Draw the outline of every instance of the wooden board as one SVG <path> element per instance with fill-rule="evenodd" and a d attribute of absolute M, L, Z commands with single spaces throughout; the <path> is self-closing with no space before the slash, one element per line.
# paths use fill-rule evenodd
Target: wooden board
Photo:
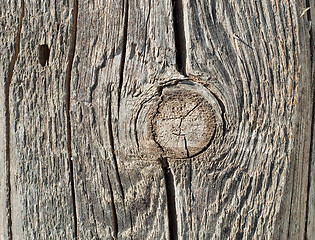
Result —
<path fill-rule="evenodd" d="M 0 74 L 1 79 L 0 106 L 0 184 L 0 239 L 7 239 L 12 235 L 10 218 L 11 212 L 11 203 L 10 192 L 11 188 L 10 183 L 10 158 L 9 154 L 10 150 L 10 136 L 7 125 L 10 120 L 10 115 L 8 110 L 9 92 L 9 86 L 12 79 L 13 67 L 16 60 L 16 53 L 19 45 L 17 40 L 19 35 L 22 15 L 21 6 L 21 2 L 11 2 L 7 4 L 2 0 L 0 4 L 1 22 L 1 26 L 5 29 L 0 32 L 1 45 L 0 46 L 1 51 Z"/>
<path fill-rule="evenodd" d="M 58 239 L 72 239 L 74 235 L 74 223 L 73 198 L 71 190 L 70 164 L 69 160 L 66 118 L 65 110 L 66 106 L 65 98 L 66 94 L 66 72 L 69 56 L 69 46 L 73 14 L 73 5 L 62 2 L 45 2 L 19 1 L 15 7 L 14 1 L 1 2 L 1 6 L 6 8 L 5 12 L 8 16 L 17 15 L 12 23 L 14 34 L 12 33 L 13 42 L 6 47 L 7 51 L 16 48 L 13 52 L 16 56 L 13 64 L 11 56 L 2 55 L 1 63 L 6 61 L 12 64 L 12 75 L 5 79 L 9 85 L 6 92 L 8 101 L 7 110 L 10 118 L 6 118 L 6 130 L 11 136 L 6 138 L 10 144 L 7 148 L 8 153 L 6 156 L 7 166 L 10 166 L 9 183 L 10 188 L 7 192 L 10 199 L 10 213 L 6 214 L 9 223 L 8 230 L 9 236 L 5 233 L 3 239 L 43 239 L 52 237 Z M 49 44 L 50 51 L 49 58 L 45 66 L 41 65 L 42 60 L 48 58 L 39 46 Z M 12 25 L 8 25 L 4 31 L 9 30 Z M 2 75 L 6 76 L 7 70 L 5 70 Z M 11 12 L 7 7 L 12 6 Z M 4 18 L 9 20 L 9 16 Z"/>
<path fill-rule="evenodd" d="M 127 1 L 105 1 L 96 3 L 80 3 L 79 7 L 76 52 L 73 66 L 71 84 L 71 109 L 72 139 L 78 219 L 78 230 L 80 239 L 107 239 L 111 238 L 134 239 L 162 239 L 168 236 L 167 206 L 165 194 L 164 177 L 162 169 L 158 161 L 144 161 L 135 153 L 136 149 L 135 135 L 129 133 L 134 127 L 133 123 L 136 116 L 136 104 L 146 99 L 140 94 L 154 85 L 161 73 L 175 72 L 175 51 L 173 44 L 172 29 L 167 33 L 166 26 L 172 26 L 171 1 L 165 1 L 154 2 L 148 1 L 139 1 L 131 3 Z"/>
<path fill-rule="evenodd" d="M 28 0 L 0 1 L 1 30 L 0 35 L 2 52 L 0 66 L 1 85 L 0 104 L 0 239 L 244 239 L 312 239 L 314 233 L 314 81 L 314 3 L 310 1 L 236 1 L 194 0 L 130 1 L 124 0 L 32 2 Z"/>
<path fill-rule="evenodd" d="M 308 180 L 308 193 L 307 210 L 306 233 L 306 239 L 312 239 L 315 234 L 315 118 L 314 120 L 315 114 L 315 105 L 313 100 L 312 126 L 311 146 L 309 167 Z M 315 40 L 314 42 L 315 30 L 314 24 L 315 18 L 315 2 L 310 0 L 310 8 L 307 12 L 307 20 L 311 23 L 310 30 L 311 38 L 310 45 L 312 61 L 311 60 L 312 68 L 311 73 L 312 73 L 311 77 L 312 81 L 311 89 L 313 92 L 313 99 L 315 98 L 315 57 L 314 53 L 315 47 Z"/>
<path fill-rule="evenodd" d="M 310 144 L 312 123 L 313 83 L 311 75 L 311 57 L 309 23 L 309 17 L 300 15 L 309 6 L 291 2 L 281 2 L 259 1 L 249 4 L 240 1 L 218 2 L 191 1 L 183 4 L 184 19 L 188 24 L 184 24 L 184 31 L 186 42 L 186 73 L 205 80 L 213 92 L 222 102 L 226 128 L 225 135 L 210 147 L 209 152 L 192 160 L 191 167 L 184 166 L 182 171 L 175 162 L 172 170 L 178 172 L 178 186 L 187 179 L 183 172 L 191 171 L 191 185 L 190 196 L 185 188 L 182 194 L 187 204 L 177 203 L 185 206 L 183 213 L 191 212 L 191 228 L 186 231 L 193 234 L 193 238 L 204 239 L 214 238 L 223 239 L 258 239 L 264 236 L 273 239 L 276 235 L 281 239 L 303 239 L 305 232 L 307 189 L 307 171 L 310 158 Z M 211 147 L 216 154 L 211 157 Z"/>

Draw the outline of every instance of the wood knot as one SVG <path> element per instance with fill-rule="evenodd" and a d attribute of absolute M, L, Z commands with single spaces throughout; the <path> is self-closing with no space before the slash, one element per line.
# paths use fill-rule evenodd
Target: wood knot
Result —
<path fill-rule="evenodd" d="M 207 148 L 210 144 L 216 130 L 217 122 L 215 112 L 210 102 L 204 97 L 202 93 L 183 85 L 185 86 L 175 86 L 164 88 L 159 100 L 156 105 L 153 111 L 151 124 L 152 128 L 152 133 L 154 140 L 161 150 L 162 150 L 164 157 L 173 158 L 189 158 L 197 155 Z"/>
<path fill-rule="evenodd" d="M 216 154 L 224 135 L 224 130 L 226 125 L 224 119 L 224 106 L 216 94 L 215 88 L 212 89 L 201 80 L 199 82 L 194 79 L 174 79 L 167 81 L 162 81 L 157 85 L 149 86 L 139 95 L 131 100 L 125 100 L 124 110 L 121 116 L 125 113 L 132 112 L 131 127 L 126 127 L 125 123 L 119 128 L 126 130 L 119 135 L 126 136 L 128 142 L 120 152 L 131 159 L 150 161 L 156 161 L 162 159 L 188 159 L 201 154 L 206 154 L 207 158 Z"/>

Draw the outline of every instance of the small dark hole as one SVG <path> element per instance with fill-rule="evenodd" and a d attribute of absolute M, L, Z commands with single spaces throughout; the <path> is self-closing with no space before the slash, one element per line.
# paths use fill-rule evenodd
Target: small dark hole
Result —
<path fill-rule="evenodd" d="M 44 67 L 46 64 L 46 62 L 48 66 L 49 55 L 50 51 L 47 44 L 43 44 L 45 45 L 40 45 L 39 48 L 39 60 L 40 64 Z"/>

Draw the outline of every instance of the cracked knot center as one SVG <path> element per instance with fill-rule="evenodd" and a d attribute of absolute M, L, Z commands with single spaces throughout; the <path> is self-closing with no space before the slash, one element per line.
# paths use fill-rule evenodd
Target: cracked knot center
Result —
<path fill-rule="evenodd" d="M 162 151 L 165 157 L 174 158 L 189 158 L 197 155 L 208 147 L 215 132 L 216 124 L 216 120 L 214 111 L 210 103 L 201 95 L 194 91 L 179 89 L 168 89 L 163 91 L 159 101 L 156 106 L 155 113 L 152 120 L 152 129 L 154 140 Z"/>

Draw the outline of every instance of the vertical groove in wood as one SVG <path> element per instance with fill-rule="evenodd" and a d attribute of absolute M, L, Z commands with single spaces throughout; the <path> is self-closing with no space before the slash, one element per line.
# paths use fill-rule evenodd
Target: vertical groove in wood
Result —
<path fill-rule="evenodd" d="M 108 134 L 111 152 L 113 157 L 113 162 L 115 170 L 116 176 L 119 185 L 120 191 L 123 199 L 124 201 L 124 192 L 120 177 L 117 161 L 117 159 L 115 149 L 115 143 L 113 135 L 113 129 L 112 118 L 114 118 L 114 116 L 112 114 L 112 94 L 113 93 L 109 92 L 109 96 L 108 117 L 107 115 L 108 121 Z M 121 87 L 120 85 L 119 90 Z M 119 99 L 119 94 L 118 97 Z"/>
<path fill-rule="evenodd" d="M 312 140 L 312 146 L 310 160 L 309 181 L 309 186 L 307 208 L 307 212 L 305 240 L 310 240 L 314 237 L 315 233 L 315 181 L 315 126 L 314 128 L 315 123 L 314 116 L 315 109 L 315 105 L 314 103 L 313 110 L 313 120 L 312 125 L 313 123 Z M 315 73 L 314 67 L 313 68 L 313 77 Z M 314 95 L 315 97 L 315 92 Z"/>
<path fill-rule="evenodd" d="M 128 24 L 128 20 L 129 4 L 129 0 L 124 0 L 123 9 L 124 16 L 123 19 L 123 30 L 121 51 L 121 56 L 119 70 L 119 76 L 118 93 L 117 100 L 118 116 L 119 114 L 119 110 L 120 106 L 122 86 L 123 82 L 124 68 L 126 60 L 126 52 L 127 42 Z M 116 164 L 117 166 L 117 161 Z"/>
<path fill-rule="evenodd" d="M 108 134 L 111 152 L 112 154 L 115 168 L 116 176 L 119 186 L 123 201 L 124 201 L 124 193 L 119 173 L 117 163 L 117 159 L 115 151 L 115 145 L 113 136 L 112 113 L 112 95 L 110 90 L 109 95 L 109 100 L 108 105 L 109 103 L 108 110 L 108 117 L 107 115 L 108 123 Z M 117 238 L 118 234 L 118 225 L 117 214 L 115 204 L 115 200 L 114 196 L 111 182 L 107 172 L 107 177 L 108 181 L 110 194 L 111 198 L 111 204 L 113 220 L 113 224 L 114 228 L 113 230 L 114 234 L 114 238 Z"/>
<path fill-rule="evenodd" d="M 177 70 L 186 77 L 186 44 L 184 23 L 183 10 L 183 0 L 173 0 L 173 12 L 174 32 L 174 39 L 176 51 L 176 54 Z"/>
<path fill-rule="evenodd" d="M 76 45 L 77 31 L 78 8 L 78 0 L 73 0 L 73 14 L 72 29 L 71 33 L 70 38 L 69 58 L 68 63 L 66 75 L 66 108 L 67 142 L 68 154 L 69 158 L 69 162 L 70 176 L 69 175 L 71 186 L 71 191 L 73 208 L 73 212 L 74 230 L 73 234 L 74 240 L 78 238 L 77 218 L 76 199 L 75 187 L 74 174 L 74 165 L 72 157 L 72 149 L 71 122 L 70 111 L 71 105 L 70 107 L 71 89 L 71 75 L 73 62 L 75 54 Z"/>
<path fill-rule="evenodd" d="M 310 152 L 308 178 L 307 200 L 306 207 L 306 214 L 305 235 L 304 240 L 310 240 L 314 237 L 315 233 L 315 173 L 315 60 L 314 51 L 315 45 L 314 41 L 315 35 L 315 26 L 314 28 L 315 20 L 315 1 L 306 0 L 307 18 L 310 24 L 310 28 L 309 32 L 310 36 L 310 49 L 311 55 L 310 53 L 311 69 L 311 82 L 312 90 L 313 98 L 312 96 L 313 102 L 312 100 L 313 106 L 312 110 L 311 131 L 311 137 Z"/>
<path fill-rule="evenodd" d="M 178 238 L 178 226 L 176 208 L 176 203 L 175 199 L 176 195 L 175 190 L 174 177 L 169 166 L 167 159 L 162 158 L 160 161 L 161 162 L 161 166 L 163 170 L 165 183 L 166 200 L 167 204 L 168 219 L 169 231 L 169 239 L 172 240 L 177 240 Z"/>
<path fill-rule="evenodd" d="M 113 236 L 114 240 L 117 239 L 118 235 L 118 225 L 117 214 L 116 209 L 114 196 L 112 188 L 112 185 L 109 177 L 107 173 L 107 178 L 109 186 L 109 188 L 111 199 L 112 218 L 113 224 Z"/>
<path fill-rule="evenodd" d="M 8 231 L 9 239 L 12 240 L 13 233 L 12 232 L 12 220 L 11 197 L 11 142 L 11 136 L 10 138 L 11 133 L 10 110 L 10 88 L 12 80 L 14 68 L 20 51 L 21 32 L 22 28 L 23 20 L 25 12 L 24 0 L 21 0 L 21 13 L 18 31 L 16 37 L 14 45 L 14 50 L 13 57 L 9 65 L 8 73 L 8 77 L 5 86 L 5 106 L 6 112 L 5 116 L 6 126 L 6 133 L 5 131 L 6 139 L 6 187 L 7 199 L 6 208 L 8 220 Z"/>

